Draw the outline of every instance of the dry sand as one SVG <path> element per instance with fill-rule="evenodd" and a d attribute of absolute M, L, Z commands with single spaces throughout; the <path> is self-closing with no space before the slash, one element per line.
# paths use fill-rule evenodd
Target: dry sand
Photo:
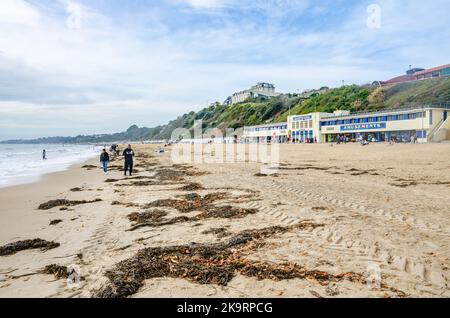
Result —
<path fill-rule="evenodd" d="M 174 167 L 170 159 L 170 149 L 164 154 L 157 154 L 155 146 L 137 146 L 136 166 L 138 179 L 124 178 L 121 171 L 113 171 L 105 178 L 99 167 L 89 170 L 80 167 L 87 164 L 98 165 L 96 160 L 72 167 L 66 171 L 48 175 L 37 183 L 0 189 L 0 245 L 37 238 L 60 243 L 60 247 L 49 250 L 25 250 L 9 256 L 0 256 L 0 297 L 93 297 L 110 284 L 104 273 L 119 262 L 134 257 L 138 251 L 152 247 L 226 242 L 241 231 L 279 226 L 286 229 L 259 239 L 251 244 L 230 249 L 233 256 L 226 255 L 218 261 L 222 265 L 237 261 L 260 266 L 256 273 L 244 275 L 242 270 L 236 270 L 230 281 L 223 285 L 195 282 L 189 273 L 146 279 L 130 297 L 446 297 L 450 297 L 450 160 L 450 144 L 396 145 L 379 144 L 366 147 L 350 145 L 281 145 L 281 166 L 277 175 L 255 176 L 263 166 L 257 163 L 209 164 Z M 185 213 L 166 206 L 152 208 L 143 206 L 159 199 L 179 199 L 181 195 L 196 193 L 202 196 L 219 192 L 227 194 L 214 203 L 204 203 Z M 133 224 L 127 217 L 130 213 L 154 210 L 168 212 L 157 221 L 184 216 L 193 220 L 160 226 L 145 226 L 129 232 Z M 80 270 L 82 281 L 72 286 L 63 280 L 39 272 L 50 263 Z M 211 211 L 211 207 L 227 206 L 257 210 L 240 218 L 196 218 L 201 212 Z M 88 200 L 103 199 L 98 202 L 38 211 L 39 204 L 55 199 Z M 369 288 L 365 281 L 367 274 L 379 270 L 381 274 L 381 288 Z M 169 255 L 163 260 L 181 269 L 184 265 L 179 256 Z M 191 182 L 201 183 L 205 190 L 183 191 L 179 188 Z M 289 268 L 282 274 L 266 275 L 260 264 L 272 269 Z M 306 228 L 287 228 L 303 220 L 318 226 Z M 300 268 L 304 276 L 286 277 L 293 268 Z M 152 178 L 159 170 L 163 180 Z M 209 230 L 218 228 L 222 231 L 204 234 Z M 57 225 L 49 225 L 52 220 L 62 220 Z M 115 161 L 114 166 L 120 167 L 122 161 Z M 179 179 L 176 171 L 184 171 Z M 69 191 L 77 186 L 81 191 Z M 198 257 L 187 258 L 199 262 Z M 104 182 L 115 178 L 117 182 Z"/>

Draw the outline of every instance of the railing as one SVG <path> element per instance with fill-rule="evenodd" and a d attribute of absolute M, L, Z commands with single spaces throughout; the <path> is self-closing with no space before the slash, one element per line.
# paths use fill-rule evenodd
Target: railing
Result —
<path fill-rule="evenodd" d="M 437 125 L 435 127 L 429 134 L 427 140 L 429 141 L 433 141 L 433 139 L 436 134 L 442 127 L 446 121 L 447 120 L 441 119 Z"/>

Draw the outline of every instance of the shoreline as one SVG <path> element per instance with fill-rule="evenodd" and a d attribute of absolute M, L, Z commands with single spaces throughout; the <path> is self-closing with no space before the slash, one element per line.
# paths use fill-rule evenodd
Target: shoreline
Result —
<path fill-rule="evenodd" d="M 318 294 L 327 297 L 398 297 L 397 289 L 409 297 L 450 297 L 449 205 L 450 173 L 448 159 L 450 155 L 450 145 L 403 145 L 399 147 L 384 145 L 365 147 L 350 144 L 338 146 L 281 145 L 280 169 L 276 175 L 261 175 L 261 165 L 254 163 L 172 165 L 169 147 L 165 154 L 157 154 L 158 145 L 136 145 L 136 173 L 133 178 L 123 178 L 122 160 L 113 161 L 108 176 L 104 176 L 95 158 L 71 166 L 68 170 L 47 174 L 39 182 L 0 189 L 0 225 L 0 246 L 21 240 L 38 239 L 59 243 L 59 247 L 47 251 L 27 250 L 8 256 L 0 256 L 0 297 L 91 297 L 110 284 L 104 273 L 123 261 L 135 257 L 139 251 L 154 247 L 188 246 L 194 242 L 199 246 L 224 243 L 246 231 L 262 231 L 277 225 L 281 231 L 259 236 L 262 241 L 245 249 L 238 248 L 239 260 L 247 264 L 274 266 L 278 264 L 298 264 L 312 273 L 316 271 L 337 275 L 348 272 L 361 278 L 371 266 L 380 266 L 384 284 L 395 289 L 371 290 L 362 282 L 337 279 L 324 285 L 318 283 L 314 278 L 273 279 L 269 276 L 261 280 L 250 272 L 231 272 L 232 278 L 224 287 L 213 283 L 198 284 L 194 279 L 166 274 L 144 280 L 138 290 L 130 297 L 227 297 L 231 298 L 264 297 L 314 297 Z M 38 272 L 50 264 L 79 269 L 83 280 L 74 289 L 64 280 Z M 85 204 L 62 206 L 39 211 L 39 204 L 58 199 L 85 200 Z M 136 213 L 158 213 L 157 221 L 134 229 Z M 208 200 L 190 211 L 188 201 L 209 196 Z M 292 228 L 298 222 L 308 222 L 312 228 Z M 95 164 L 99 169 L 89 170 L 80 167 Z M 170 205 L 171 200 L 179 200 L 183 205 Z M 53 220 L 60 220 L 56 225 L 49 225 Z M 245 213 L 236 218 L 232 213 Z"/>
<path fill-rule="evenodd" d="M 28 162 L 23 166 L 24 170 L 17 170 L 15 175 L 5 176 L 5 183 L 0 185 L 0 189 L 3 189 L 16 186 L 39 182 L 42 179 L 49 174 L 65 171 L 76 165 L 89 161 L 95 158 L 99 152 L 98 149 L 91 149 L 87 152 L 79 153 L 72 157 L 62 156 L 54 156 L 48 160 L 42 160 L 42 156 L 36 156 L 36 153 L 33 153 L 33 158 L 36 157 L 36 162 Z M 42 145 L 43 147 L 48 146 L 59 146 L 57 145 L 50 144 L 46 145 Z M 56 150 L 59 152 L 65 148 L 61 148 Z M 6 161 L 6 163 L 13 164 L 13 162 Z M 55 149 L 50 149 L 50 151 L 55 151 Z M 28 145 L 19 145 L 23 147 Z M 31 167 L 27 166 L 32 163 Z M 10 145 L 14 147 L 18 145 Z M 77 145 L 80 146 L 87 146 L 85 145 Z M 47 147 L 42 149 L 48 149 Z M 23 175 L 25 171 L 26 175 Z"/>
<path fill-rule="evenodd" d="M 96 159 L 92 158 L 82 162 L 76 163 L 69 166 L 64 170 L 51 172 L 41 175 L 39 179 L 31 182 L 7 186 L 0 189 L 0 202 L 2 202 L 2 221 L 4 221 L 5 214 L 7 214 L 7 220 L 10 217 L 17 217 L 22 221 L 31 214 L 26 213 L 21 216 L 21 212 L 17 214 L 13 211 L 20 210 L 24 211 L 24 207 L 15 208 L 19 204 L 24 206 L 26 210 L 35 210 L 37 207 L 35 203 L 39 200 L 45 201 L 45 198 L 49 198 L 58 194 L 63 195 L 68 193 L 70 189 L 80 186 L 80 184 L 89 185 L 100 184 L 101 180 L 105 177 L 102 173 L 98 173 L 98 176 L 81 168 L 82 166 L 92 164 L 99 166 Z M 11 227 L 8 226 L 0 231 L 0 240 L 4 240 L 6 234 Z M 3 226 L 6 223 L 2 222 Z"/>

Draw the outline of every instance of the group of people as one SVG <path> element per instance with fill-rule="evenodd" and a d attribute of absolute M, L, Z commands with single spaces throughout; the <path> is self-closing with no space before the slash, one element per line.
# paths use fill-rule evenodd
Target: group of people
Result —
<path fill-rule="evenodd" d="M 338 136 L 337 139 L 337 144 L 346 144 L 350 142 L 350 138 L 347 136 Z"/>
<path fill-rule="evenodd" d="M 130 144 L 129 144 L 127 148 L 124 150 L 122 154 L 124 158 L 124 175 L 126 176 L 128 171 L 129 172 L 129 176 L 132 176 L 133 170 L 133 158 L 135 154 Z M 102 164 L 103 170 L 105 175 L 107 174 L 108 170 L 108 165 L 110 161 L 110 157 L 108 153 L 104 147 L 100 156 L 100 161 Z M 117 146 L 113 149 L 114 153 L 118 152 L 118 145 L 114 145 Z"/>
<path fill-rule="evenodd" d="M 297 143 L 313 144 L 318 143 L 318 141 L 316 137 L 314 138 L 307 138 L 303 139 L 289 138 L 287 140 L 288 142 Z"/>

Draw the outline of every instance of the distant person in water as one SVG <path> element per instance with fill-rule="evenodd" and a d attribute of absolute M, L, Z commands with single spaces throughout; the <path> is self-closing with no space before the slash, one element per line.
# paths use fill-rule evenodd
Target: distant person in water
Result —
<path fill-rule="evenodd" d="M 101 161 L 103 168 L 105 176 L 106 175 L 108 171 L 108 164 L 110 160 L 109 155 L 106 150 L 107 149 L 103 149 L 103 150 L 100 156 L 100 163 Z"/>
<path fill-rule="evenodd" d="M 127 171 L 129 170 L 129 175 L 132 176 L 133 168 L 133 162 L 134 152 L 132 149 L 130 143 L 127 148 L 124 150 L 123 155 L 125 160 L 124 167 L 124 175 L 126 176 Z"/>
<path fill-rule="evenodd" d="M 46 150 L 44 149 L 42 153 L 42 156 L 43 160 L 47 160 L 46 154 Z"/>

